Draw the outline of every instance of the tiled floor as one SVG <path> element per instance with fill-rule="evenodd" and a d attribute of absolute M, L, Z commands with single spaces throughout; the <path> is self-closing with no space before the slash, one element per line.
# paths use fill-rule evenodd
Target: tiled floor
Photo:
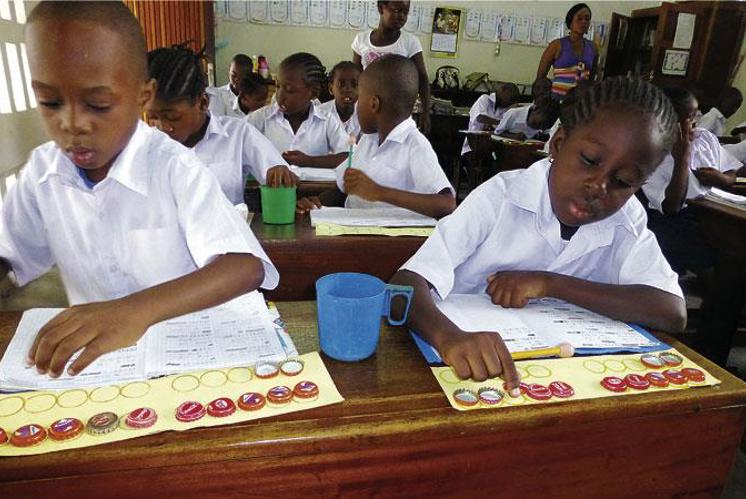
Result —
<path fill-rule="evenodd" d="M 56 268 L 48 274 L 22 288 L 12 288 L 7 282 L 0 286 L 0 310 L 23 310 L 35 307 L 67 307 L 67 300 Z M 725 499 L 739 499 L 746 498 L 746 436 L 745 436 L 722 496 Z M 737 336 L 729 358 L 728 368 L 737 373 L 746 380 L 746 329 Z M 688 306 L 698 307 L 698 300 L 688 300 Z"/>

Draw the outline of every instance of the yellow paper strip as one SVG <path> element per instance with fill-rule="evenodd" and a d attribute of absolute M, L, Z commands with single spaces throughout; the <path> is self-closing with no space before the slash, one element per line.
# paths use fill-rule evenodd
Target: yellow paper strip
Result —
<path fill-rule="evenodd" d="M 325 223 L 316 224 L 316 236 L 323 236 L 360 235 L 402 236 L 413 236 L 428 237 L 433 231 L 434 227 L 389 227 L 367 226 L 347 226 Z"/>

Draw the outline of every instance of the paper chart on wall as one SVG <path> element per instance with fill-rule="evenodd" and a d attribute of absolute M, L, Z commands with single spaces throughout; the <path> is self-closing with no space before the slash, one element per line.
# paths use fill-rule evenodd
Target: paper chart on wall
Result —
<path fill-rule="evenodd" d="M 531 24 L 530 43 L 533 45 L 544 45 L 546 42 L 546 38 L 547 18 L 543 16 L 534 16 L 532 19 Z"/>
<path fill-rule="evenodd" d="M 516 19 L 515 15 L 511 14 L 512 15 L 504 15 L 500 17 L 499 32 L 499 36 L 501 41 L 506 42 L 510 42 L 513 40 L 515 28 Z"/>
<path fill-rule="evenodd" d="M 309 3 L 305 0 L 290 0 L 289 7 L 289 19 L 291 24 L 300 26 L 308 24 L 308 11 Z"/>
<path fill-rule="evenodd" d="M 349 26 L 355 29 L 362 29 L 365 25 L 367 2 L 363 0 L 350 0 L 348 4 L 348 22 Z"/>
<path fill-rule="evenodd" d="M 516 18 L 513 39 L 514 43 L 528 44 L 530 40 L 531 22 L 531 18 L 526 15 L 517 15 Z"/>
<path fill-rule="evenodd" d="M 247 3 L 243 2 L 234 2 L 230 1 L 227 2 L 228 10 L 228 17 L 233 21 L 245 21 L 247 17 Z"/>
<path fill-rule="evenodd" d="M 405 25 L 403 29 L 410 33 L 417 33 L 419 26 L 420 13 L 421 9 L 419 5 L 415 4 L 411 4 L 409 14 Z"/>
<path fill-rule="evenodd" d="M 466 19 L 463 32 L 464 38 L 470 40 L 474 40 L 479 39 L 480 33 L 480 22 L 482 11 L 478 9 L 468 9 L 466 13 Z"/>
<path fill-rule="evenodd" d="M 368 0 L 367 5 L 366 11 L 367 23 L 368 28 L 373 29 L 377 28 L 379 24 L 380 16 L 378 9 L 378 2 L 374 0 Z"/>
<path fill-rule="evenodd" d="M 548 43 L 553 40 L 561 38 L 564 36 L 564 20 L 556 18 L 553 18 L 549 20 L 546 39 Z"/>
<path fill-rule="evenodd" d="M 435 12 L 435 5 L 429 3 L 427 4 L 422 4 L 420 8 L 419 32 L 428 34 L 432 33 L 432 26 L 434 18 Z"/>
<path fill-rule="evenodd" d="M 273 23 L 282 24 L 286 23 L 288 19 L 288 0 L 272 0 L 270 3 L 270 18 Z"/>
<path fill-rule="evenodd" d="M 328 25 L 328 13 L 327 9 L 328 5 L 328 2 L 321 0 L 311 0 L 309 7 L 309 16 L 310 24 L 317 27 L 322 27 Z"/>
<path fill-rule="evenodd" d="M 347 28 L 347 14 L 348 2 L 345 0 L 334 0 L 329 2 L 328 1 L 329 21 L 329 25 L 336 28 Z"/>
<path fill-rule="evenodd" d="M 249 7 L 250 11 L 249 13 L 251 21 L 259 23 L 267 23 L 269 16 L 269 4 L 265 1 L 253 1 L 249 3 Z"/>
<path fill-rule="evenodd" d="M 481 12 L 480 21 L 480 39 L 484 41 L 497 41 L 499 34 L 499 16 L 496 12 L 488 11 Z"/>
<path fill-rule="evenodd" d="M 228 2 L 224 0 L 218 0 L 214 2 L 214 14 L 217 19 L 221 19 L 226 17 L 228 8 L 227 4 Z"/>

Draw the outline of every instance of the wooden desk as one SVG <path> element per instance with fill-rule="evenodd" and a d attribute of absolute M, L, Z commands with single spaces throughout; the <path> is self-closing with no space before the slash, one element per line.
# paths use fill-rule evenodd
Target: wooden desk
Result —
<path fill-rule="evenodd" d="M 336 272 L 359 272 L 374 275 L 385 281 L 391 278 L 396 271 L 426 240 L 422 237 L 347 236 L 325 237 L 317 237 L 311 225 L 309 215 L 297 216 L 295 225 L 272 225 L 263 223 L 260 214 L 255 214 L 250 227 L 281 274 L 280 283 L 278 289 L 264 292 L 268 300 L 292 300 L 315 299 L 315 281 L 321 276 Z"/>
<path fill-rule="evenodd" d="M 698 199 L 687 202 L 701 223 L 709 241 L 717 250 L 716 262 L 710 286 L 705 297 L 697 331 L 696 348 L 705 356 L 722 366 L 726 363 L 734 334 L 738 325 L 746 296 L 746 211 L 741 210 L 703 199 Z"/>
<path fill-rule="evenodd" d="M 506 143 L 493 140 L 489 135 L 467 135 L 472 152 L 468 183 L 470 191 L 475 188 L 490 176 L 503 171 L 527 168 L 537 161 L 547 156 L 542 150 L 544 144 L 528 143 Z"/>
<path fill-rule="evenodd" d="M 377 354 L 364 362 L 346 364 L 324 358 L 327 366 L 345 400 L 343 404 L 228 426 L 169 432 L 91 448 L 20 458 L 0 459 L 0 496 L 10 498 L 33 497 L 143 497 L 183 495 L 189 497 L 295 496 L 411 496 L 428 495 L 528 497 L 666 497 L 691 495 L 717 497 L 729 470 L 746 422 L 746 386 L 741 382 L 670 338 L 664 338 L 724 382 L 718 387 L 496 410 L 461 413 L 452 409 L 407 333 L 386 327 Z M 277 304 L 301 352 L 316 348 L 315 309 L 312 302 Z M 0 349 L 4 349 L 21 314 L 0 313 Z"/>

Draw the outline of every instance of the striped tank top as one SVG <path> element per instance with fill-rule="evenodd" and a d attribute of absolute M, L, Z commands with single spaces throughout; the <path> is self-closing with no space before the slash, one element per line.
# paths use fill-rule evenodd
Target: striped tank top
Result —
<path fill-rule="evenodd" d="M 589 79 L 595 56 L 595 49 L 593 44 L 590 40 L 583 39 L 583 50 L 580 58 L 573 51 L 569 35 L 560 39 L 561 48 L 559 57 L 554 61 L 553 68 L 552 94 L 560 99 L 566 95 L 569 90 L 576 86 L 578 81 Z"/>

